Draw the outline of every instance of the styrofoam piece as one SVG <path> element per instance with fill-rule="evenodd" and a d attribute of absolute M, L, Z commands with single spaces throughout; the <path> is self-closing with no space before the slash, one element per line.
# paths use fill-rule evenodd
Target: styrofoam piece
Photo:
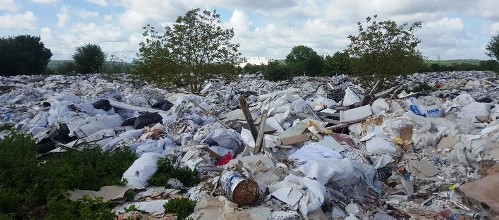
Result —
<path fill-rule="evenodd" d="M 348 106 L 352 105 L 361 101 L 357 94 L 354 92 L 348 87 L 347 88 L 345 91 L 345 94 L 343 99 L 342 106 Z"/>
<path fill-rule="evenodd" d="M 354 121 L 366 118 L 372 115 L 372 113 L 370 105 L 366 105 L 357 108 L 349 109 L 351 110 L 341 111 L 340 114 L 340 121 L 343 122 L 347 122 Z"/>
<path fill-rule="evenodd" d="M 395 154 L 397 153 L 397 149 L 393 143 L 387 140 L 386 139 L 385 137 L 381 136 L 375 136 L 366 142 L 366 150 L 371 153 L 376 154 Z"/>

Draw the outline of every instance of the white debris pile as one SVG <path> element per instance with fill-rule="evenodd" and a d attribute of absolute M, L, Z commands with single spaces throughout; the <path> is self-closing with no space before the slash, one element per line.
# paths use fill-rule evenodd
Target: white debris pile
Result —
<path fill-rule="evenodd" d="M 124 75 L 121 81 L 109 81 L 97 75 L 75 76 L 20 76 L 0 78 L 1 123 L 34 136 L 40 154 L 60 153 L 70 149 L 79 149 L 92 142 L 108 153 L 127 146 L 139 157 L 122 176 L 128 181 L 126 187 L 107 186 L 98 191 L 75 190 L 74 198 L 88 195 L 113 200 L 124 197 L 124 192 L 129 189 L 143 190 L 133 201 L 115 207 L 116 214 L 126 212 L 132 205 L 152 217 L 165 217 L 163 205 L 170 198 L 185 196 L 198 202 L 192 219 L 461 219 L 473 218 L 492 219 L 499 211 L 499 196 L 494 188 L 499 179 L 499 101 L 499 79 L 495 73 L 487 72 L 418 73 L 402 79 L 392 89 L 376 94 L 371 94 L 353 83 L 348 76 L 324 78 L 297 77 L 291 81 L 275 83 L 264 80 L 257 76 L 242 75 L 236 82 L 227 83 L 219 79 L 206 82 L 200 95 L 186 93 L 171 93 L 162 89 L 127 81 Z M 197 170 L 203 182 L 187 190 L 181 182 L 173 178 L 168 181 L 172 189 L 158 188 L 147 183 L 158 169 L 157 161 L 170 155 L 177 156 L 176 166 Z M 423 84 L 431 89 L 423 91 L 415 90 Z M 189 191 L 180 196 L 179 188 Z"/>

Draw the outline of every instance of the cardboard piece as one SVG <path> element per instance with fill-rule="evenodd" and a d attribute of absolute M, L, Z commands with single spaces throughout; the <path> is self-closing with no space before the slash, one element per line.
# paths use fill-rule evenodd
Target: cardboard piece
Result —
<path fill-rule="evenodd" d="M 301 134 L 299 135 L 293 136 L 280 139 L 281 140 L 281 144 L 286 145 L 290 145 L 304 142 L 312 139 L 311 138 L 309 135 L 305 134 Z"/>
<path fill-rule="evenodd" d="M 109 201 L 121 199 L 124 197 L 125 192 L 132 188 L 129 187 L 117 186 L 102 186 L 99 191 L 85 190 L 81 190 L 77 189 L 73 191 L 72 192 L 69 199 L 72 201 L 75 201 L 84 197 L 85 196 L 89 196 L 89 197 L 94 199 L 99 198 L 99 197 L 103 199 L 103 201 Z"/>
<path fill-rule="evenodd" d="M 467 183 L 459 187 L 459 190 L 463 192 L 466 196 L 481 203 L 486 203 L 494 212 L 499 213 L 499 190 L 496 189 L 499 184 L 499 173 L 493 173 L 476 181 Z"/>

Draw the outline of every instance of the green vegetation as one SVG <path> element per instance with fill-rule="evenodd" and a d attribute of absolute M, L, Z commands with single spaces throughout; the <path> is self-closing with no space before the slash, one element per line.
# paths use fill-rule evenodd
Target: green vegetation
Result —
<path fill-rule="evenodd" d="M 499 73 L 499 63 L 495 60 L 483 60 L 485 61 L 477 60 L 444 60 L 440 61 L 425 61 L 425 65 L 418 72 L 434 72 L 455 71 L 493 71 Z"/>
<path fill-rule="evenodd" d="M 349 54 L 346 52 L 337 52 L 332 56 L 327 55 L 324 59 L 324 75 L 329 75 L 327 76 L 346 74 L 346 75 L 351 74 L 351 60 Z"/>
<path fill-rule="evenodd" d="M 76 63 L 79 73 L 87 74 L 88 73 L 97 73 L 102 70 L 103 65 L 105 60 L 105 55 L 99 45 L 91 44 L 86 44 L 83 46 L 77 47 L 75 52 L 72 57 Z"/>
<path fill-rule="evenodd" d="M 188 168 L 177 168 L 174 166 L 176 158 L 172 157 L 169 157 L 158 160 L 158 169 L 154 175 L 153 175 L 149 181 L 149 186 L 167 186 L 167 183 L 170 178 L 174 178 L 179 180 L 183 185 L 187 187 L 191 187 L 196 185 L 202 180 L 196 175 L 196 171 L 193 171 Z"/>
<path fill-rule="evenodd" d="M 493 36 L 487 45 L 486 48 L 487 52 L 485 53 L 492 58 L 494 58 L 497 60 L 499 60 L 499 32 L 494 36 Z"/>
<path fill-rule="evenodd" d="M 299 45 L 292 48 L 291 52 L 287 55 L 285 60 L 286 64 L 290 69 L 290 74 L 293 76 L 298 76 L 302 75 L 311 76 L 318 76 L 322 74 L 323 68 L 323 61 L 322 57 L 318 55 L 316 51 L 309 47 L 303 45 Z"/>
<path fill-rule="evenodd" d="M 267 66 L 263 73 L 264 78 L 268 80 L 275 81 L 288 80 L 293 77 L 290 73 L 290 69 L 288 65 L 287 66 L 284 62 L 276 61 L 270 61 Z"/>
<path fill-rule="evenodd" d="M 405 23 L 399 26 L 395 21 L 388 20 L 379 22 L 375 19 L 378 17 L 374 14 L 373 18 L 367 16 L 366 21 L 367 26 L 365 27 L 358 21 L 358 36 L 348 35 L 351 42 L 346 50 L 352 57 L 352 73 L 359 77 L 360 81 L 364 88 L 369 89 L 374 86 L 373 79 L 381 79 L 378 89 L 382 89 L 386 83 L 390 82 L 395 76 L 413 73 L 417 72 L 423 65 L 423 59 L 421 54 L 416 48 L 421 41 L 415 37 L 414 32 L 421 27 L 421 22 L 417 22 L 410 24 Z"/>
<path fill-rule="evenodd" d="M 41 74 L 45 73 L 49 61 L 52 56 L 51 51 L 45 47 L 38 37 L 27 35 L 21 35 L 13 37 L 4 37 L 0 38 L 0 75 L 5 76 L 29 74 Z"/>
<path fill-rule="evenodd" d="M 178 218 L 180 220 L 186 219 L 189 215 L 193 213 L 196 203 L 195 201 L 192 201 L 186 198 L 173 198 L 175 199 L 171 199 L 166 203 L 165 203 L 163 207 L 165 208 L 165 213 L 175 214 Z"/>
<path fill-rule="evenodd" d="M 63 219 L 113 219 L 98 216 L 111 216 L 111 209 L 109 205 L 98 200 L 83 199 L 75 202 L 67 200 L 68 190 L 74 189 L 97 190 L 102 186 L 111 185 L 122 185 L 121 176 L 126 169 L 131 165 L 136 158 L 135 154 L 127 150 L 117 152 L 110 154 L 103 153 L 100 149 L 89 147 L 81 151 L 72 151 L 66 152 L 56 157 L 43 159 L 38 157 L 36 146 L 31 138 L 22 134 L 12 133 L 0 140 L 0 168 L 0 180 L 0 216 L 10 216 L 16 219 L 42 218 Z M 60 216 L 67 216 L 67 218 L 57 218 Z"/>
<path fill-rule="evenodd" d="M 197 93 L 202 89 L 201 85 L 205 80 L 216 77 L 232 78 L 239 72 L 236 66 L 240 59 L 238 50 L 239 44 L 234 44 L 230 42 L 234 35 L 233 29 L 223 29 L 221 26 L 220 15 L 215 12 L 205 10 L 201 12 L 199 8 L 190 10 L 183 16 L 179 16 L 173 25 L 165 27 L 165 34 L 159 34 L 152 26 L 148 25 L 144 27 L 144 36 L 147 40 L 140 44 L 139 57 L 135 62 L 136 66 L 135 72 L 143 79 L 147 81 L 162 85 L 178 85 L 176 86 L 188 85 L 191 91 Z"/>

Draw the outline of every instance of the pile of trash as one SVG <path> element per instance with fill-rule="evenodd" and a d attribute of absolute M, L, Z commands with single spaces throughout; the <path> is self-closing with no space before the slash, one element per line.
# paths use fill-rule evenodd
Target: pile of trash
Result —
<path fill-rule="evenodd" d="M 99 191 L 77 190 L 72 192 L 71 199 L 75 200 L 84 196 L 101 197 L 106 201 L 123 200 L 115 209 L 116 214 L 124 220 L 132 215 L 126 211 L 132 206 L 154 218 L 169 217 L 162 205 L 170 199 L 184 197 L 198 202 L 191 219 L 463 219 L 493 219 L 499 212 L 499 191 L 493 189 L 499 182 L 499 113 L 499 77 L 494 72 L 419 73 L 403 78 L 396 86 L 376 94 L 362 89 L 347 76 L 314 78 L 300 77 L 284 82 L 269 82 L 256 75 L 245 75 L 230 83 L 215 79 L 207 82 L 198 96 L 187 92 L 173 93 L 148 85 L 129 82 L 126 76 L 110 81 L 98 75 L 72 76 L 17 76 L 0 78 L 1 127 L 9 126 L 34 136 L 40 154 L 58 153 L 94 144 L 109 153 L 125 147 L 135 152 L 138 158 L 123 175 L 127 186 L 105 186 Z M 148 186 L 148 181 L 156 171 L 159 159 L 171 155 L 177 156 L 176 165 L 197 171 L 204 181 L 182 193 L 183 184 L 175 179 L 169 179 L 169 188 Z M 141 190 L 130 203 L 124 201 L 125 192 L 131 189 Z M 432 89 L 418 92 L 412 89 L 423 83 Z"/>

